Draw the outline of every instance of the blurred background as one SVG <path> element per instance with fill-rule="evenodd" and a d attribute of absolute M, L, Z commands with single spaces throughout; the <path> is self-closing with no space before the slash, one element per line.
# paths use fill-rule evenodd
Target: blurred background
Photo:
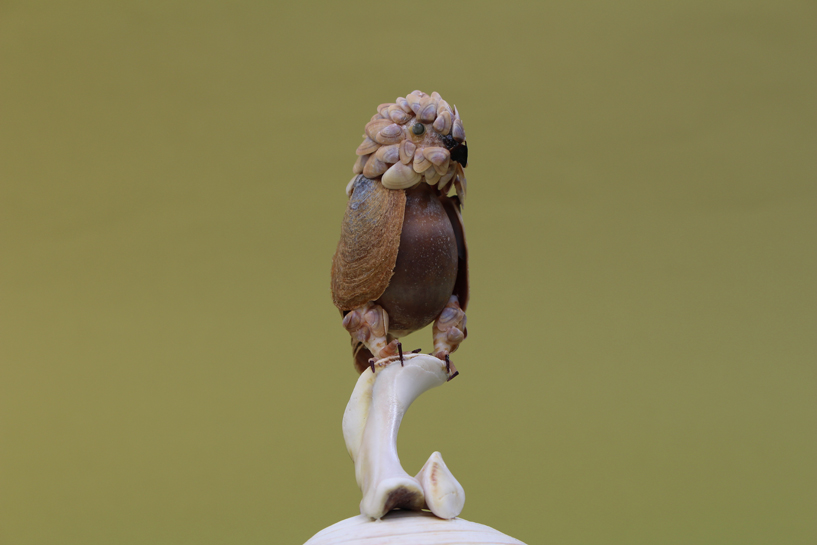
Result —
<path fill-rule="evenodd" d="M 817 128 L 814 3 L 801 1 L 353 3 L 103 1 L 29 2 L 6 0 L 0 7 L 0 542 L 11 544 L 144 544 L 301 543 L 324 527 L 358 513 L 359 495 L 339 425 L 355 380 L 348 339 L 329 293 L 330 261 L 337 243 L 356 146 L 375 107 L 417 89 L 439 92 L 462 112 L 470 150 L 469 197 L 464 213 L 471 253 L 470 336 L 454 357 L 462 376 L 418 400 L 400 430 L 400 460 L 412 474 L 438 449 L 468 493 L 462 518 L 493 526 L 530 544 L 758 543 L 813 544 L 817 539 L 817 445 L 815 191 Z M 430 329 L 405 339 L 406 348 L 432 349 Z"/>

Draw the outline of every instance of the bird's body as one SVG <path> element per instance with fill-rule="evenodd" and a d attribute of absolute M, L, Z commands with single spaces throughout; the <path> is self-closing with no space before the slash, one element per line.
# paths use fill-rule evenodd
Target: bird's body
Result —
<path fill-rule="evenodd" d="M 367 137 L 358 149 L 359 159 L 354 168 L 356 175 L 347 187 L 349 200 L 332 269 L 332 299 L 344 316 L 343 324 L 351 334 L 356 366 L 361 373 L 369 364 L 369 358 L 391 356 L 400 350 L 399 338 L 434 322 L 435 355 L 448 358 L 466 335 L 464 311 L 469 298 L 468 285 L 467 248 L 460 210 L 465 196 L 465 178 L 462 168 L 467 162 L 464 133 L 458 113 L 435 93 L 430 96 L 416 91 L 394 104 L 384 104 L 366 127 Z M 448 192 L 453 185 L 458 193 L 449 197 Z"/>
<path fill-rule="evenodd" d="M 406 206 L 400 240 L 400 244 L 393 275 L 386 290 L 375 302 L 383 307 L 389 315 L 389 332 L 396 337 L 405 336 L 430 324 L 446 305 L 453 293 L 458 271 L 458 250 L 454 228 L 436 191 L 425 183 L 406 190 Z"/>

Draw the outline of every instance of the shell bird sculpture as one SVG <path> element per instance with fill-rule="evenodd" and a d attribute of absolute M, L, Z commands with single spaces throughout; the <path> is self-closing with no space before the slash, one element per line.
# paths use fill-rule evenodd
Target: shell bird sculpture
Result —
<path fill-rule="evenodd" d="M 343 326 L 350 332 L 356 370 L 361 373 L 379 359 L 403 355 L 399 338 L 433 323 L 434 356 L 446 362 L 450 379 L 458 373 L 448 357 L 467 336 L 465 311 L 469 300 L 468 255 L 461 211 L 465 200 L 467 184 L 463 169 L 467 166 L 467 146 L 462 121 L 456 106 L 452 107 L 436 92 L 428 95 L 419 90 L 390 103 L 381 104 L 365 128 L 364 142 L 358 147 L 353 178 L 346 187 L 348 199 L 339 242 L 333 259 L 331 286 L 334 304 L 343 314 Z"/>

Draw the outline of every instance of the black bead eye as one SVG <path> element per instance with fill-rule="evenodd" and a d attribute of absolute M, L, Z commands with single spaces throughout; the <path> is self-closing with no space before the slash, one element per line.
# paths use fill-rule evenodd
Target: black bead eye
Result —
<path fill-rule="evenodd" d="M 422 135 L 425 131 L 425 127 L 423 124 L 419 123 L 415 123 L 412 128 L 413 135 L 414 134 L 418 136 Z"/>

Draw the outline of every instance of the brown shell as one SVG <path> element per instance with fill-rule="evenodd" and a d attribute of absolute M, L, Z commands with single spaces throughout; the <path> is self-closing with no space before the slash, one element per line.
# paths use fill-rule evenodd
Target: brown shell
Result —
<path fill-rule="evenodd" d="M 378 182 L 359 175 L 355 180 L 352 194 L 348 202 L 342 226 L 341 237 L 333 259 L 331 286 L 334 305 L 342 311 L 354 309 L 370 301 L 377 300 L 386 289 L 393 274 L 397 256 L 405 211 L 406 195 L 403 190 L 388 190 Z"/>

